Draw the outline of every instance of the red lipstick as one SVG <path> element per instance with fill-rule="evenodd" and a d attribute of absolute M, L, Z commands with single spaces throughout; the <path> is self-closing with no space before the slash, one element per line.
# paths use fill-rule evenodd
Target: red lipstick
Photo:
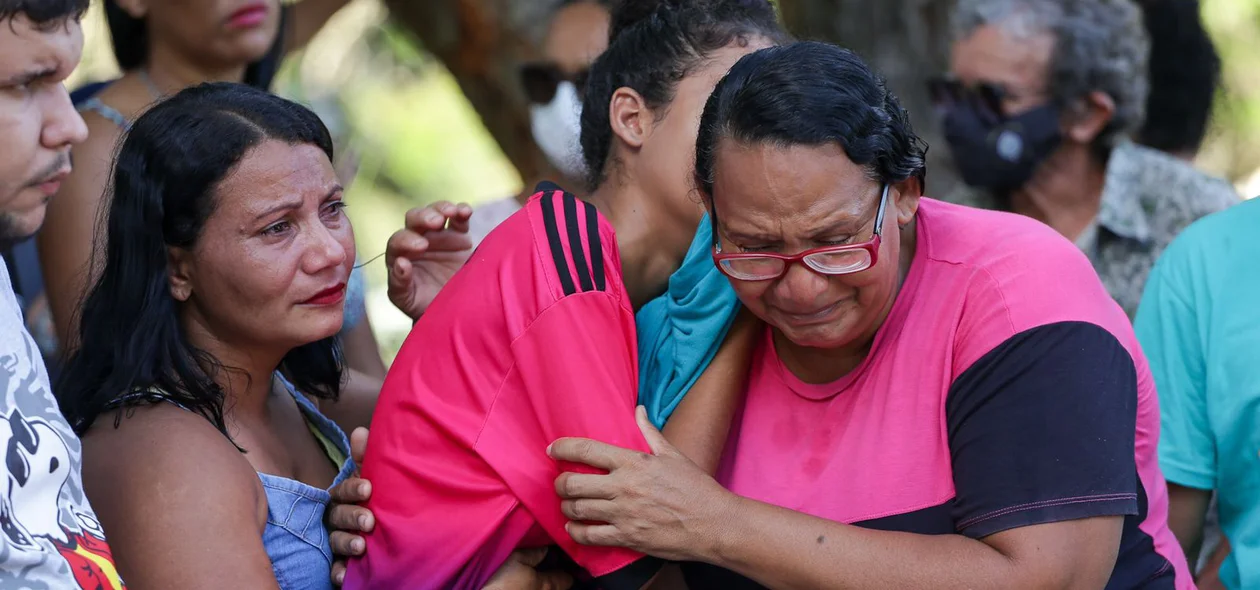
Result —
<path fill-rule="evenodd" d="M 229 16 L 227 23 L 230 28 L 239 29 L 248 29 L 256 27 L 260 25 L 266 20 L 269 10 L 266 4 L 262 3 L 252 3 L 236 11 Z"/>
<path fill-rule="evenodd" d="M 346 283 L 340 283 L 333 287 L 322 291 L 314 296 L 302 302 L 301 305 L 326 306 L 340 304 L 344 299 L 346 288 Z"/>

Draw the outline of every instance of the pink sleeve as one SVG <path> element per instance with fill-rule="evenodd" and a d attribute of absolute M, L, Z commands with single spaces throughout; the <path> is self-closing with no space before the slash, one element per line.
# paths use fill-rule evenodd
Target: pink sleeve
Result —
<path fill-rule="evenodd" d="M 489 418 L 477 442 L 477 449 L 551 538 L 579 565 L 598 578 L 631 565 L 644 556 L 629 550 L 579 546 L 564 531 L 566 521 L 553 485 L 562 467 L 545 455 L 546 446 L 560 437 L 585 437 L 645 452 L 650 451 L 633 417 L 637 396 L 636 337 L 633 314 L 607 292 L 593 291 L 566 296 L 543 312 L 513 344 L 515 366 L 493 404 Z"/>

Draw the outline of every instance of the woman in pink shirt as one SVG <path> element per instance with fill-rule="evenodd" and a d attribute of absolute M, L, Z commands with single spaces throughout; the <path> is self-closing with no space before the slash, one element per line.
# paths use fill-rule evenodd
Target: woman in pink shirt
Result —
<path fill-rule="evenodd" d="M 640 425 L 652 448 L 650 456 L 590 440 L 560 439 L 548 449 L 552 458 L 608 470 L 608 475 L 565 473 L 556 481 L 569 534 L 581 544 L 622 547 L 687 564 L 684 571 L 690 588 L 1194 588 L 1183 556 L 1168 529 L 1165 484 L 1155 459 L 1159 411 L 1150 373 L 1123 311 L 1113 303 L 1079 250 L 1037 221 L 923 199 L 925 147 L 912 131 L 906 113 L 864 62 L 847 50 L 815 42 L 756 51 L 740 60 L 716 88 L 704 111 L 697 144 L 696 181 L 714 222 L 714 259 L 746 307 L 768 324 L 717 477 L 711 477 L 676 452 L 640 414 Z M 1105 125 L 1108 113 L 1083 113 L 1076 126 Z"/>

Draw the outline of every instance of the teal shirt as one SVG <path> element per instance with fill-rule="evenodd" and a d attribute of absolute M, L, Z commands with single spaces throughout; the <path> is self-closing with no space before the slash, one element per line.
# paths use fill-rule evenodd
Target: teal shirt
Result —
<path fill-rule="evenodd" d="M 1209 216 L 1190 226 L 1169 246 L 1150 273 L 1134 326 L 1157 385 L 1161 411 L 1160 462 L 1167 481 L 1186 487 L 1217 491 L 1220 522 L 1233 550 L 1220 571 L 1223 582 L 1231 589 L 1260 589 L 1260 198 Z"/>

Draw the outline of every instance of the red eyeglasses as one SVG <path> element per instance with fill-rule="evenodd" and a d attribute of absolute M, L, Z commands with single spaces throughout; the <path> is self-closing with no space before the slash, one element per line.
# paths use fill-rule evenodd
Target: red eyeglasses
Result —
<path fill-rule="evenodd" d="M 821 274 L 832 276 L 851 274 L 868 269 L 877 262 L 886 203 L 889 187 L 885 184 L 879 201 L 872 238 L 865 243 L 823 247 L 807 250 L 794 255 L 783 255 L 771 253 L 721 253 L 720 247 L 715 243 L 713 257 L 716 265 L 728 277 L 743 281 L 763 281 L 781 278 L 794 263 L 802 263 L 812 270 Z"/>

